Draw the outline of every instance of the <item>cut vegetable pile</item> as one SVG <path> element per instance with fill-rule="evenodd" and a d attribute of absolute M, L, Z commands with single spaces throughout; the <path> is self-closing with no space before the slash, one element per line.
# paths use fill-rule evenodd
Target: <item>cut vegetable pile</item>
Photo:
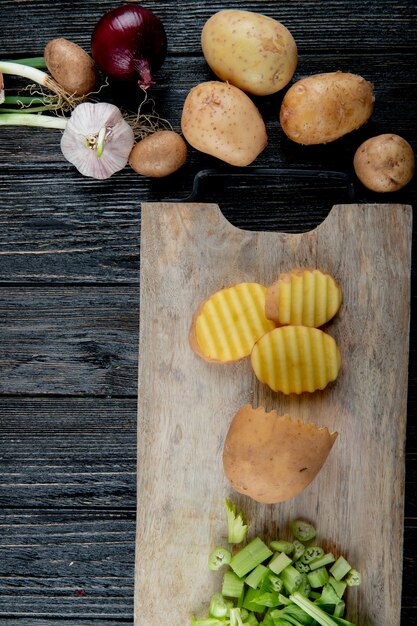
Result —
<path fill-rule="evenodd" d="M 253 539 L 232 556 L 231 550 L 218 546 L 209 557 L 209 568 L 213 570 L 227 567 L 223 577 L 222 590 L 211 597 L 207 618 L 192 618 L 191 626 L 258 626 L 355 626 L 344 618 L 345 610 L 344 595 L 346 588 L 361 585 L 361 575 L 344 557 L 325 552 L 321 546 L 313 544 L 317 533 L 313 526 L 304 520 L 295 520 L 291 525 L 293 541 L 280 539 L 270 542 L 269 547 L 259 536 Z M 229 543 L 240 543 L 245 540 L 248 526 L 244 524 L 243 515 L 226 499 Z"/>

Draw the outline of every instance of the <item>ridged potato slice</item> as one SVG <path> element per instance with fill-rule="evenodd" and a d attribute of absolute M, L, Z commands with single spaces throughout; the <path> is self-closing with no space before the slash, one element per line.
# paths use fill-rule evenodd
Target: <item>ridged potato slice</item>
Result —
<path fill-rule="evenodd" d="M 218 291 L 202 303 L 194 317 L 190 333 L 190 345 L 197 354 L 206 360 L 225 363 L 239 360 L 249 355 L 256 341 L 266 333 L 276 327 L 273 321 L 265 319 L 265 305 L 266 287 L 257 283 L 244 282 Z"/>
<path fill-rule="evenodd" d="M 267 412 L 262 406 L 254 410 L 248 403 L 240 409 L 232 420 L 224 445 L 223 460 L 225 474 L 235 490 L 261 503 L 278 503 L 294 497 L 306 488 L 319 472 L 327 458 L 337 436 L 336 432 L 329 433 L 326 427 L 319 428 L 313 423 L 306 424 L 299 420 L 293 421 L 289 415 L 279 416 L 276 411 Z"/>
<path fill-rule="evenodd" d="M 309 327 L 288 325 L 277 328 L 262 336 L 254 346 L 251 355 L 251 364 L 258 379 L 269 386 L 272 390 L 283 392 L 284 394 L 310 392 L 324 388 L 330 382 L 336 379 L 340 368 L 341 360 L 339 349 L 334 339 L 329 335 L 318 329 Z"/>
<path fill-rule="evenodd" d="M 301 325 L 313 327 L 320 327 L 332 318 L 337 313 L 342 301 L 342 293 L 340 287 L 332 276 L 317 269 L 295 269 L 281 275 L 267 290 L 266 299 L 266 317 L 276 322 L 277 325 Z"/>

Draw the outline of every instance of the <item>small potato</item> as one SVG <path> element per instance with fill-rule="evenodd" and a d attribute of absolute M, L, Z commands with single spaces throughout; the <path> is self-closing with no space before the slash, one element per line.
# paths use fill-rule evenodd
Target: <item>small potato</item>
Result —
<path fill-rule="evenodd" d="M 223 454 L 223 464 L 225 473 L 235 490 L 250 497 L 256 501 L 269 504 L 281 502 L 295 497 L 308 486 L 320 471 L 325 462 L 337 436 L 336 432 L 329 433 L 327 428 L 319 428 L 314 424 L 291 420 L 289 415 L 279 416 L 276 411 L 267 412 L 262 406 L 254 410 L 249 404 L 242 407 L 233 419 L 226 437 Z"/>
<path fill-rule="evenodd" d="M 280 90 L 291 80 L 297 66 L 297 49 L 295 41 L 287 28 L 277 21 L 261 14 L 243 10 L 222 10 L 213 15 L 204 25 L 202 33 L 202 50 L 208 65 L 219 78 L 232 84 L 249 93 L 262 96 L 272 94 Z"/>
<path fill-rule="evenodd" d="M 50 73 L 57 83 L 63 87 L 65 91 L 72 95 L 81 97 L 90 93 L 94 90 L 97 80 L 97 74 L 94 62 L 90 56 L 78 45 L 64 38 L 57 38 L 49 42 L 44 49 L 44 56 L 46 65 Z"/>
<path fill-rule="evenodd" d="M 169 175 L 176 171 L 185 163 L 187 155 L 187 148 L 186 144 L 180 135 L 174 131 L 164 130 L 154 132 L 137 143 L 133 148 L 129 157 L 129 164 L 136 172 L 144 176 L 159 178 Z"/>
<path fill-rule="evenodd" d="M 400 189 L 410 182 L 414 174 L 415 160 L 413 151 L 409 143 L 401 137 L 395 134 L 384 134 L 370 138 L 357 149 L 354 158 L 354 168 L 357 176 L 364 186 L 373 191 L 380 192 L 393 192 Z"/>
<path fill-rule="evenodd" d="M 300 144 L 308 145 L 329 143 L 362 126 L 372 114 L 374 105 L 373 85 L 360 76 L 338 71 L 336 72 L 313 75 L 298 81 L 288 90 L 282 102 L 280 114 L 280 122 L 283 130 L 290 139 Z"/>
<path fill-rule="evenodd" d="M 241 90 L 227 83 L 216 81 L 209 81 L 198 85 L 189 92 L 184 104 L 181 123 L 185 139 L 196 149 L 236 166 L 246 166 L 253 162 L 267 144 L 267 137 L 265 125 L 259 111 L 248 96 Z"/>

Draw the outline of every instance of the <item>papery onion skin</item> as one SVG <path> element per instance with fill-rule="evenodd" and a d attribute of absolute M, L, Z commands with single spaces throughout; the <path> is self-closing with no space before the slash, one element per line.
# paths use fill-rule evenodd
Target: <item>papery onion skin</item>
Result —
<path fill-rule="evenodd" d="M 145 89 L 154 83 L 152 74 L 160 68 L 165 59 L 167 50 L 167 40 L 165 30 L 160 19 L 151 11 L 135 4 L 129 4 L 110 10 L 97 23 L 93 32 L 91 45 L 93 57 L 97 65 L 107 76 L 120 80 L 132 82 L 138 81 L 139 85 Z"/>

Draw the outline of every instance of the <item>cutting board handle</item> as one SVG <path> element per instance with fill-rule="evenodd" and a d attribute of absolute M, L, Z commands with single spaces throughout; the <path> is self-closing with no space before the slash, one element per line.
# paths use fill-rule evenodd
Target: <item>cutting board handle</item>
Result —
<path fill-rule="evenodd" d="M 195 176 L 193 182 L 192 190 L 189 196 L 181 202 L 193 202 L 198 201 L 202 183 L 208 179 L 219 178 L 233 178 L 254 179 L 258 180 L 264 178 L 297 178 L 331 180 L 338 180 L 344 182 L 346 186 L 348 197 L 350 202 L 355 202 L 356 198 L 354 184 L 350 177 L 347 173 L 338 171 L 296 168 L 275 168 L 253 167 L 235 167 L 232 169 L 208 169 L 200 170 Z"/>

